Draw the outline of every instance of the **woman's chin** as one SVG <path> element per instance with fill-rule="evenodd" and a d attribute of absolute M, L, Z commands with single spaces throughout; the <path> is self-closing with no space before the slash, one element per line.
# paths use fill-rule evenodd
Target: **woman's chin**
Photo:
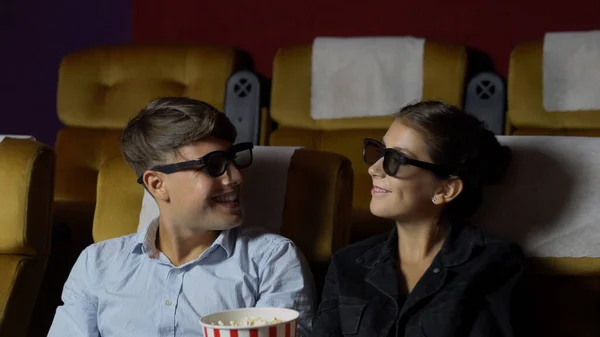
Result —
<path fill-rule="evenodd" d="M 400 215 L 397 209 L 398 208 L 394 209 L 390 207 L 386 207 L 383 205 L 379 205 L 371 203 L 370 207 L 370 211 L 374 216 L 385 219 L 393 220 L 397 219 Z"/>

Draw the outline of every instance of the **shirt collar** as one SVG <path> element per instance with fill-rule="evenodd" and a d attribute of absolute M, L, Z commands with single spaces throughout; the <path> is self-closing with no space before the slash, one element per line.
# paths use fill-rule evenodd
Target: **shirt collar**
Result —
<path fill-rule="evenodd" d="M 132 251 L 135 253 L 142 253 L 151 256 L 156 253 L 156 236 L 158 228 L 159 222 L 157 217 L 152 222 L 141 231 L 136 234 L 136 239 Z"/>
<path fill-rule="evenodd" d="M 159 225 L 159 221 L 157 217 L 143 230 L 137 233 L 135 243 L 132 251 L 135 253 L 142 253 L 154 258 L 157 252 L 156 243 L 156 237 Z M 228 258 L 232 256 L 235 246 L 235 242 L 237 235 L 238 228 L 231 229 L 222 231 L 207 251 L 210 251 L 220 247 L 225 250 Z"/>
<path fill-rule="evenodd" d="M 235 245 L 235 240 L 237 236 L 238 228 L 234 228 L 232 229 L 222 231 L 215 241 L 212 246 L 219 246 L 225 250 L 227 257 L 231 257 L 233 253 Z"/>

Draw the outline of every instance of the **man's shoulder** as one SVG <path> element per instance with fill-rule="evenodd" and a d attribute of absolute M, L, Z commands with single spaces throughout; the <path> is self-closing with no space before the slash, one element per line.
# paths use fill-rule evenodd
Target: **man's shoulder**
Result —
<path fill-rule="evenodd" d="M 128 235 L 102 241 L 92 244 L 85 249 L 91 253 L 102 255 L 113 254 L 118 252 L 122 252 L 125 250 L 132 249 L 137 241 L 138 237 L 138 233 Z"/>
<path fill-rule="evenodd" d="M 265 229 L 258 227 L 241 227 L 236 229 L 236 239 L 237 243 L 250 247 L 263 248 L 270 247 L 274 247 L 284 245 L 294 245 L 290 239 L 276 233 L 270 232 Z"/>
<path fill-rule="evenodd" d="M 259 227 L 239 227 L 234 231 L 236 246 L 236 250 L 247 255 L 253 260 L 258 262 L 262 260 L 267 260 L 277 255 L 286 254 L 297 254 L 297 248 L 293 241 L 281 235 L 271 232 Z"/>
<path fill-rule="evenodd" d="M 95 243 L 85 248 L 81 254 L 78 263 L 84 263 L 88 271 L 99 270 L 106 269 L 116 261 L 126 259 L 132 252 L 137 240 L 137 234 L 132 234 L 130 235 L 124 236 Z"/>

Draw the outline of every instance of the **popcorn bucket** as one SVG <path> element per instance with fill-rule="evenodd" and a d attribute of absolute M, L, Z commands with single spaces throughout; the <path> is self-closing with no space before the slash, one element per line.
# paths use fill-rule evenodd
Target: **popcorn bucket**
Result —
<path fill-rule="evenodd" d="M 245 308 L 226 311 L 204 316 L 199 320 L 203 328 L 204 337 L 296 337 L 299 314 L 296 310 L 280 308 L 270 308 L 257 307 L 253 308 Z M 263 320 L 261 322 L 256 320 Z M 277 320 L 277 322 L 272 321 Z"/>

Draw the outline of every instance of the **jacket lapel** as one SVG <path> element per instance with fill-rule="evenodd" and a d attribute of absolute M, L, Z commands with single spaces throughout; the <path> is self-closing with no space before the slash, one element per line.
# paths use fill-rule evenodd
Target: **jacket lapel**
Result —
<path fill-rule="evenodd" d="M 481 234 L 475 229 L 465 224 L 458 223 L 451 226 L 442 248 L 431 265 L 408 296 L 400 312 L 400 318 L 411 309 L 416 307 L 424 301 L 438 293 L 446 284 L 448 279 L 448 273 L 452 272 L 449 268 L 465 263 L 470 257 L 476 247 L 483 244 Z M 368 251 L 362 256 L 356 262 L 370 269 L 366 276 L 365 281 L 379 291 L 392 299 L 395 304 L 398 294 L 398 275 L 394 264 L 397 258 L 397 231 L 395 227 L 386 240 Z"/>
<path fill-rule="evenodd" d="M 365 278 L 366 282 L 370 284 L 378 290 L 389 297 L 391 297 L 395 302 L 398 295 L 397 277 L 397 272 L 392 263 L 383 263 L 376 266 L 376 267 L 369 271 Z"/>
<path fill-rule="evenodd" d="M 448 271 L 444 268 L 433 266 L 437 263 L 435 261 L 432 265 L 425 273 L 418 282 L 412 292 L 408 295 L 405 303 L 400 313 L 400 317 L 426 299 L 435 295 L 446 285 Z M 433 271 L 437 269 L 437 273 Z"/>
<path fill-rule="evenodd" d="M 392 298 L 395 302 L 398 294 L 397 285 L 397 272 L 394 266 L 395 257 L 397 256 L 397 232 L 395 227 L 388 236 L 385 241 L 369 250 L 361 257 L 356 262 L 371 270 L 365 275 L 365 281 L 384 294 Z"/>

